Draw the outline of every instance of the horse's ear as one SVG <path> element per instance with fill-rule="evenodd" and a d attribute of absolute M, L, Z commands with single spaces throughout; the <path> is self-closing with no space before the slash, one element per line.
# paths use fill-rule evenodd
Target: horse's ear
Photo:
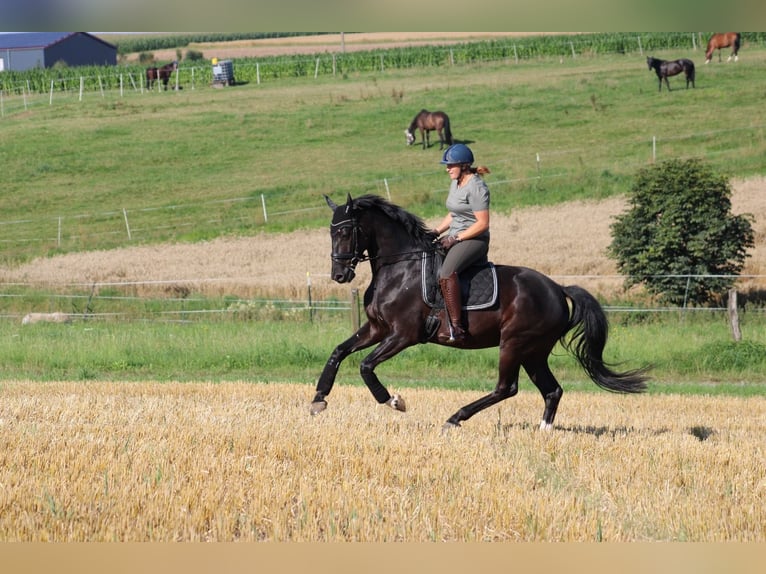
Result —
<path fill-rule="evenodd" d="M 353 206 L 353 201 L 351 196 L 349 192 L 347 195 L 347 200 L 345 208 L 346 213 L 348 213 L 352 210 Z"/>
<path fill-rule="evenodd" d="M 324 197 L 329 207 L 334 211 L 338 207 L 330 197 L 326 195 L 324 195 Z"/>

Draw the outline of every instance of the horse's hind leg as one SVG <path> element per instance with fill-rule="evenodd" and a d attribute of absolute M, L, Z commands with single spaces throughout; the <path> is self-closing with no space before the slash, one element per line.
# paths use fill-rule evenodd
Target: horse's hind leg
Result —
<path fill-rule="evenodd" d="M 548 366 L 547 361 L 539 363 L 523 365 L 530 378 L 540 391 L 543 397 L 545 403 L 545 407 L 542 419 L 540 425 L 541 430 L 551 430 L 557 411 L 560 400 L 563 394 L 563 390 Z"/>
<path fill-rule="evenodd" d="M 507 346 L 501 345 L 500 358 L 499 379 L 495 389 L 489 394 L 471 403 L 462 407 L 449 418 L 443 428 L 446 430 L 453 427 L 459 427 L 461 422 L 467 420 L 480 411 L 517 394 L 518 390 L 518 380 L 520 365 L 512 357 L 515 353 Z"/>

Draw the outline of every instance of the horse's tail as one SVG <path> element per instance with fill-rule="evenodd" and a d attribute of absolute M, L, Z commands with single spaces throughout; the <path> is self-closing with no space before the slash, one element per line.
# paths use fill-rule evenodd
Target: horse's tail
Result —
<path fill-rule="evenodd" d="M 735 34 L 735 38 L 733 43 L 734 51 L 735 54 L 739 51 L 741 43 L 741 32 L 740 34 L 739 32 Z"/>
<path fill-rule="evenodd" d="M 606 315 L 598 301 L 586 290 L 578 286 L 567 286 L 562 288 L 565 294 L 572 301 L 572 311 L 568 326 L 561 338 L 562 344 L 572 353 L 589 376 L 600 387 L 609 391 L 621 393 L 640 393 L 646 390 L 646 368 L 621 372 L 615 371 L 603 360 L 603 353 L 608 337 L 608 321 Z M 573 330 L 568 339 L 567 334 Z"/>
<path fill-rule="evenodd" d="M 449 117 L 445 113 L 444 118 L 444 133 L 446 142 L 449 146 L 453 144 L 453 138 L 451 130 Z"/>

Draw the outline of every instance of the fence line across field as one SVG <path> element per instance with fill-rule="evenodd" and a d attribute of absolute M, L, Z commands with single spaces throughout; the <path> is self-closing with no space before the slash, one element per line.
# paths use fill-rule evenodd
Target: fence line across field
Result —
<path fill-rule="evenodd" d="M 330 274 L 306 272 L 306 299 L 193 297 L 166 297 L 156 298 L 134 295 L 99 294 L 101 288 L 133 288 L 139 286 L 171 286 L 213 283 L 247 283 L 250 278 L 243 277 L 158 280 L 54 283 L 50 282 L 11 282 L 0 284 L 0 308 L 3 301 L 22 300 L 27 296 L 20 288 L 34 289 L 36 301 L 45 301 L 47 309 L 31 308 L 22 312 L 0 312 L 0 318 L 16 320 L 31 314 L 54 316 L 57 323 L 63 314 L 70 320 L 79 319 L 84 320 L 113 318 L 127 320 L 150 317 L 162 319 L 177 317 L 185 322 L 193 318 L 213 315 L 250 318 L 250 311 L 264 309 L 303 314 L 312 323 L 319 312 L 340 312 L 349 315 L 352 332 L 359 328 L 363 314 L 358 288 L 349 288 L 347 299 L 337 298 L 326 300 L 315 299 L 312 294 L 313 281 L 317 278 L 330 282 Z M 682 316 L 687 313 L 727 313 L 735 339 L 739 340 L 739 308 L 736 289 L 730 289 L 725 307 L 690 307 L 686 306 L 658 307 L 645 307 L 633 305 L 605 305 L 604 310 L 609 314 L 677 313 Z M 111 302 L 128 303 L 144 303 L 149 301 L 162 302 L 165 307 L 147 311 L 144 307 L 140 311 L 92 311 L 92 306 L 100 302 L 107 305 Z M 695 278 L 731 278 L 754 279 L 766 283 L 766 275 L 733 275 L 674 274 L 654 276 L 686 279 Z M 549 275 L 556 281 L 577 283 L 590 279 L 611 279 L 624 281 L 624 275 Z M 764 314 L 766 308 L 748 308 L 748 313 Z M 87 309 L 71 312 L 83 303 Z M 187 306 L 180 309 L 169 308 L 176 304 Z M 77 289 L 90 292 L 77 294 Z"/>

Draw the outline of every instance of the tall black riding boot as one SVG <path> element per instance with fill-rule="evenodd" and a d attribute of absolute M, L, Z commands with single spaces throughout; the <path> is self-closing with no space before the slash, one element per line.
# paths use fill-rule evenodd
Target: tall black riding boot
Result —
<path fill-rule="evenodd" d="M 462 297 L 458 274 L 454 272 L 446 278 L 440 278 L 439 282 L 443 297 L 445 302 L 445 306 L 451 327 L 451 333 L 450 342 L 455 341 L 462 341 L 466 335 L 461 323 L 462 309 Z"/>

